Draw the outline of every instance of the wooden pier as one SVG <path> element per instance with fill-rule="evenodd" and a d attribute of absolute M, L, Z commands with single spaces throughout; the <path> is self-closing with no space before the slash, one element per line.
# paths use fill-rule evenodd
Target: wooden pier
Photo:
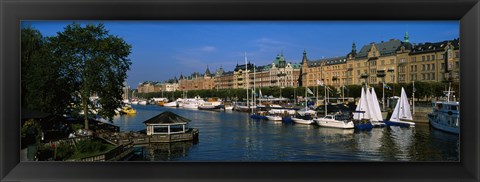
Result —
<path fill-rule="evenodd" d="M 106 133 L 102 133 L 97 136 L 101 138 L 116 144 L 121 145 L 132 143 L 134 145 L 139 145 L 153 143 L 167 143 L 185 141 L 198 140 L 199 133 L 198 129 L 190 128 L 185 133 L 163 134 L 148 135 L 144 133 L 138 132 L 124 132 Z"/>

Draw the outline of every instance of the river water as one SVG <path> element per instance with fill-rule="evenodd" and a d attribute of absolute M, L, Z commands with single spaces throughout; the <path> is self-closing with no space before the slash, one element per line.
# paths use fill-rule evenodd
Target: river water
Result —
<path fill-rule="evenodd" d="M 415 128 L 405 128 L 395 127 L 375 128 L 370 131 L 361 131 L 319 127 L 315 125 L 288 124 L 280 122 L 250 119 L 248 114 L 234 111 L 219 112 L 215 111 L 193 110 L 178 108 L 168 108 L 151 105 L 144 106 L 140 105 L 133 105 L 137 111 L 137 115 L 124 115 L 115 117 L 113 123 L 120 127 L 120 131 L 137 131 L 145 129 L 144 121 L 163 112 L 168 110 L 191 120 L 189 127 L 199 129 L 199 142 L 180 142 L 169 144 L 153 144 L 135 147 L 134 156 L 128 160 L 141 161 L 213 161 L 217 162 L 246 161 L 342 161 L 459 161 L 459 136 L 432 129 L 428 124 L 418 123 Z"/>

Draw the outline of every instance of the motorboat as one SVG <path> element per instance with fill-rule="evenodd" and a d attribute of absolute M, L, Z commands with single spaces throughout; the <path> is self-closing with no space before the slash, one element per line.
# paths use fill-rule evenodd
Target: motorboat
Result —
<path fill-rule="evenodd" d="M 429 122 L 432 127 L 439 130 L 455 134 L 459 134 L 460 116 L 460 106 L 459 102 L 454 101 L 450 101 L 450 95 L 454 92 L 450 90 L 450 86 L 446 94 L 449 95 L 448 96 L 446 101 L 439 101 L 432 103 L 432 113 L 429 113 L 428 116 Z"/>
<path fill-rule="evenodd" d="M 304 124 L 308 125 L 313 124 L 316 122 L 312 119 L 314 118 L 310 115 L 306 114 L 307 115 L 298 115 L 296 116 L 291 118 L 294 123 L 299 124 Z"/>
<path fill-rule="evenodd" d="M 326 115 L 325 117 L 319 118 L 314 119 L 314 120 L 319 126 L 324 127 L 340 128 L 345 129 L 354 129 L 354 123 L 346 117 L 341 115 Z"/>

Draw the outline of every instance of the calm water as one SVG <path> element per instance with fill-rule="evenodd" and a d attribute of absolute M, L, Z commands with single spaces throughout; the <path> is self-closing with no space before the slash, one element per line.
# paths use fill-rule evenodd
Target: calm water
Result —
<path fill-rule="evenodd" d="M 285 124 L 280 122 L 250 119 L 248 114 L 231 111 L 223 112 L 166 108 L 152 105 L 144 106 L 138 105 L 133 107 L 137 110 L 137 114 L 133 116 L 119 116 L 115 118 L 113 124 L 120 126 L 120 131 L 136 131 L 145 129 L 144 121 L 164 111 L 168 110 L 192 120 L 188 126 L 198 128 L 200 132 L 198 143 L 188 142 L 181 142 L 170 144 L 153 144 L 136 147 L 135 156 L 130 160 L 173 161 L 459 161 L 459 137 L 430 128 L 428 124 L 419 124 L 414 128 L 401 128 L 397 127 L 375 128 L 371 131 L 358 132 L 358 131 L 319 127 L 315 125 Z"/>

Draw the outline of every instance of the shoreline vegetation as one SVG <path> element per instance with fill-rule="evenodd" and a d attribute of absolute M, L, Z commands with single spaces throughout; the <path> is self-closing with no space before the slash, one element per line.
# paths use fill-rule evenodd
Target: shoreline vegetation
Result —
<path fill-rule="evenodd" d="M 243 101 L 246 97 L 246 89 L 241 88 L 239 89 L 228 89 L 196 90 L 191 90 L 187 92 L 181 91 L 138 93 L 136 92 L 137 97 L 147 99 L 163 97 L 172 101 L 178 98 L 199 96 L 202 98 L 218 97 L 224 99 Z M 419 81 L 415 83 L 415 102 L 420 101 L 430 102 L 433 100 L 439 100 L 440 98 L 445 96 L 444 91 L 448 89 L 449 83 L 445 82 L 423 82 Z M 263 95 L 292 99 L 296 96 L 304 97 L 305 89 L 306 87 L 286 87 L 282 88 L 278 87 L 261 87 L 263 88 L 255 88 L 262 91 Z M 385 97 L 399 96 L 400 94 L 402 86 L 408 95 L 412 95 L 413 89 L 413 85 L 404 83 L 387 83 L 390 89 L 385 88 Z M 347 97 L 360 98 L 361 89 L 362 85 L 346 85 L 344 96 Z M 341 91 L 332 86 L 327 86 L 334 92 L 330 92 L 330 97 L 337 98 L 341 98 L 342 96 Z M 452 82 L 452 87 L 456 94 L 455 94 L 457 101 L 460 97 L 459 86 L 459 82 Z M 377 93 L 382 93 L 382 84 L 371 84 L 370 87 L 373 87 Z M 318 93 L 319 97 L 323 97 L 325 89 L 319 88 Z M 307 87 L 316 94 L 317 87 Z M 130 96 L 135 90 L 133 89 L 129 91 Z"/>

